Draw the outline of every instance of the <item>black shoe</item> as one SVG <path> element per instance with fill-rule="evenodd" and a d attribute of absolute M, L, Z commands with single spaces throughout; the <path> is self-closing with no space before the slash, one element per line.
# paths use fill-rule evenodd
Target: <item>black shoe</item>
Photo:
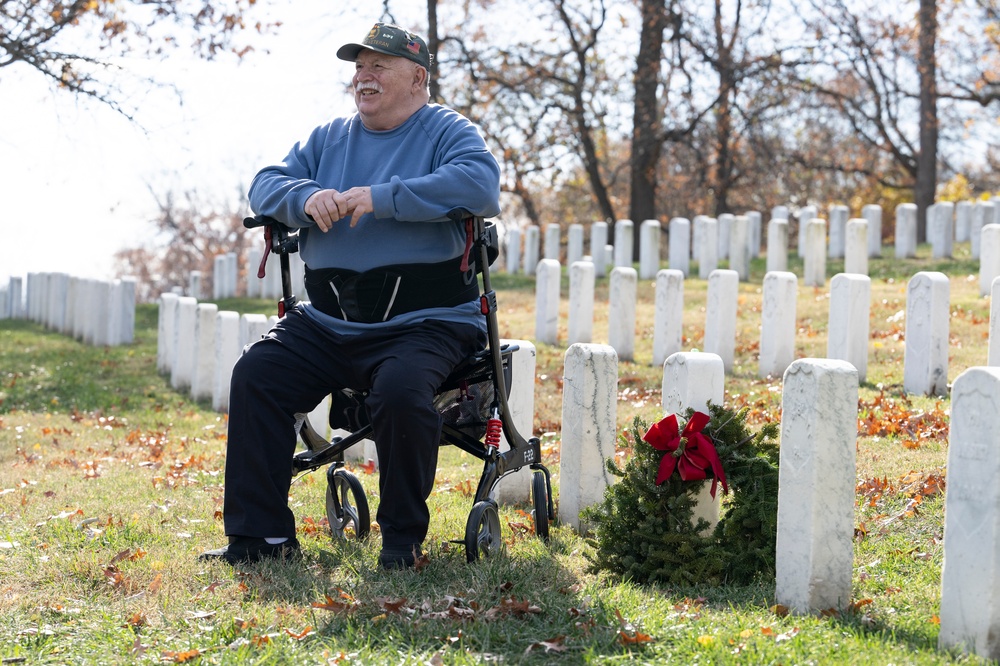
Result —
<path fill-rule="evenodd" d="M 383 546 L 379 556 L 379 562 L 381 567 L 387 570 L 402 569 L 406 569 L 414 567 L 416 558 L 422 554 L 421 544 L 406 544 L 408 545 L 387 546 Z"/>
<path fill-rule="evenodd" d="M 199 556 L 200 560 L 222 559 L 231 564 L 237 564 L 258 562 L 267 559 L 290 559 L 297 558 L 300 554 L 300 548 L 295 536 L 279 544 L 270 544 L 263 538 L 239 536 L 232 536 L 228 545 L 222 548 L 206 551 Z"/>

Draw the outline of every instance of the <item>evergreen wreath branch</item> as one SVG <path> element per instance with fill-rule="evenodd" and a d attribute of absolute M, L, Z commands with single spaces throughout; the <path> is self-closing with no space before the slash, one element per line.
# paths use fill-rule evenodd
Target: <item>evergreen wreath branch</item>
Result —
<path fill-rule="evenodd" d="M 713 530 L 704 518 L 694 522 L 694 503 L 702 485 L 713 480 L 683 481 L 676 470 L 658 486 L 657 476 L 664 453 L 642 439 L 649 427 L 637 416 L 631 427 L 632 456 L 620 467 L 613 458 L 606 461 L 606 469 L 620 480 L 607 488 L 601 502 L 583 511 L 582 518 L 592 528 L 588 540 L 594 551 L 587 554 L 592 571 L 606 571 L 637 582 L 679 585 L 708 584 L 749 584 L 759 577 L 773 577 L 775 570 L 775 546 L 777 526 L 778 460 L 778 423 L 768 423 L 754 434 L 745 422 L 749 409 L 734 410 L 709 404 L 710 419 L 701 431 L 712 440 L 731 492 L 723 502 L 720 520 Z M 696 412 L 689 408 L 679 426 L 682 430 Z M 622 443 L 628 445 L 627 437 L 622 434 Z"/>

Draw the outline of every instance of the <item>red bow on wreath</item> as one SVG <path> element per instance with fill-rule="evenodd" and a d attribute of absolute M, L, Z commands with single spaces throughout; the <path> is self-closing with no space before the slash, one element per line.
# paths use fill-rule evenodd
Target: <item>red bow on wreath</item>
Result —
<path fill-rule="evenodd" d="M 676 416 L 672 414 L 652 426 L 642 439 L 656 449 L 664 452 L 655 484 L 659 485 L 669 478 L 676 466 L 682 481 L 706 480 L 709 468 L 713 474 L 711 494 L 715 498 L 717 482 L 721 482 L 724 493 L 728 493 L 728 486 L 719 456 L 710 438 L 701 432 L 710 419 L 708 415 L 696 411 L 680 434 Z"/>

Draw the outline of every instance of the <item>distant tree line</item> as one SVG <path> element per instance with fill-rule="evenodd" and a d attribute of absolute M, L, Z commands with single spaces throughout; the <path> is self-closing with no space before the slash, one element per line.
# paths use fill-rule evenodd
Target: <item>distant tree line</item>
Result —
<path fill-rule="evenodd" d="M 997 190 L 1000 159 L 996 121 L 1000 105 L 1000 4 L 997 0 L 805 0 L 484 0 L 474 3 L 428 0 L 430 39 L 438 48 L 435 96 L 478 120 L 505 163 L 506 189 L 517 198 L 520 211 L 533 224 L 626 218 L 640 220 L 769 209 L 775 205 L 846 204 L 858 215 L 862 203 L 918 203 L 924 240 L 924 213 L 942 182 L 961 176 L 970 197 Z"/>

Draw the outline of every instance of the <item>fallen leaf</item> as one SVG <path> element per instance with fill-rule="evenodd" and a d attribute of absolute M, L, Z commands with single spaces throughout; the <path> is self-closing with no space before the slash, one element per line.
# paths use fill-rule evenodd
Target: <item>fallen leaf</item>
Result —
<path fill-rule="evenodd" d="M 849 606 L 849 609 L 853 612 L 857 612 L 861 608 L 874 602 L 871 598 L 866 598 L 852 602 Z"/>
<path fill-rule="evenodd" d="M 387 613 L 399 613 L 406 609 L 405 605 L 408 599 L 404 597 L 397 598 L 381 597 L 376 599 L 376 602 L 380 608 Z"/>
<path fill-rule="evenodd" d="M 105 568 L 103 572 L 108 582 L 111 586 L 116 588 L 121 586 L 125 579 L 116 566 L 111 565 Z"/>
<path fill-rule="evenodd" d="M 529 603 L 527 599 L 519 601 L 512 597 L 501 599 L 499 606 L 487 611 L 486 616 L 490 618 L 497 615 L 511 615 L 520 617 L 531 614 L 539 614 L 542 612 L 540 607 Z"/>
<path fill-rule="evenodd" d="M 295 640 L 302 640 L 311 634 L 315 633 L 312 627 L 307 625 L 300 633 L 296 633 L 291 630 L 286 628 L 285 631 L 286 634 Z"/>
<path fill-rule="evenodd" d="M 234 624 L 238 631 L 244 631 L 257 625 L 256 619 L 246 620 L 242 618 L 234 617 Z"/>
<path fill-rule="evenodd" d="M 145 615 L 140 611 L 136 611 L 133 615 L 126 619 L 126 625 L 134 628 L 138 628 L 146 625 L 147 619 Z"/>
<path fill-rule="evenodd" d="M 631 644 L 639 645 L 651 642 L 654 640 L 651 636 L 637 632 L 633 635 L 621 630 L 618 633 L 619 641 L 624 645 L 633 645 Z"/>
<path fill-rule="evenodd" d="M 554 652 L 562 652 L 567 649 L 563 644 L 566 635 L 561 635 L 549 639 L 535 642 L 529 645 L 525 652 L 526 655 L 536 649 L 542 649 L 545 653 Z"/>
<path fill-rule="evenodd" d="M 314 602 L 310 605 L 314 608 L 336 612 L 350 612 L 356 610 L 357 606 L 357 602 L 352 598 L 341 590 L 341 594 L 342 598 L 347 597 L 351 601 L 338 601 L 325 594 L 325 602 Z"/>
<path fill-rule="evenodd" d="M 785 641 L 789 640 L 795 636 L 799 632 L 799 628 L 796 627 L 791 630 L 787 632 L 780 634 L 774 638 L 776 643 Z"/>
<path fill-rule="evenodd" d="M 444 641 L 450 645 L 454 645 L 455 644 L 460 643 L 463 637 L 463 633 L 460 629 L 457 634 L 458 635 L 453 636 L 449 636 L 445 637 Z"/>
<path fill-rule="evenodd" d="M 422 552 L 418 553 L 415 546 L 413 550 L 414 558 L 414 563 L 413 567 L 414 571 L 419 572 L 421 571 L 430 564 L 430 560 L 427 554 Z"/>
<path fill-rule="evenodd" d="M 208 619 L 216 615 L 216 611 L 188 611 L 187 613 L 190 618 L 195 619 Z"/>
<path fill-rule="evenodd" d="M 782 604 L 774 604 L 769 610 L 779 617 L 783 617 L 787 616 L 789 612 L 789 608 Z"/>
<path fill-rule="evenodd" d="M 425 611 L 421 617 L 424 619 L 444 619 L 467 620 L 474 619 L 476 613 L 476 609 L 466 605 L 462 599 L 456 597 L 446 596 L 448 603 L 448 607 L 442 611 L 430 611 L 431 607 L 429 603 L 422 604 L 422 609 Z"/>
<path fill-rule="evenodd" d="M 134 655 L 140 656 L 144 655 L 149 646 L 141 642 L 140 637 L 136 635 L 131 652 Z"/>
<path fill-rule="evenodd" d="M 130 559 L 132 552 L 130 549 L 125 549 L 117 554 L 111 559 L 110 564 L 116 564 L 126 559 Z"/>
<path fill-rule="evenodd" d="M 163 660 L 175 663 L 185 663 L 198 657 L 202 654 L 200 650 L 194 649 L 193 650 L 183 651 L 182 652 L 166 651 L 160 654 Z"/>

